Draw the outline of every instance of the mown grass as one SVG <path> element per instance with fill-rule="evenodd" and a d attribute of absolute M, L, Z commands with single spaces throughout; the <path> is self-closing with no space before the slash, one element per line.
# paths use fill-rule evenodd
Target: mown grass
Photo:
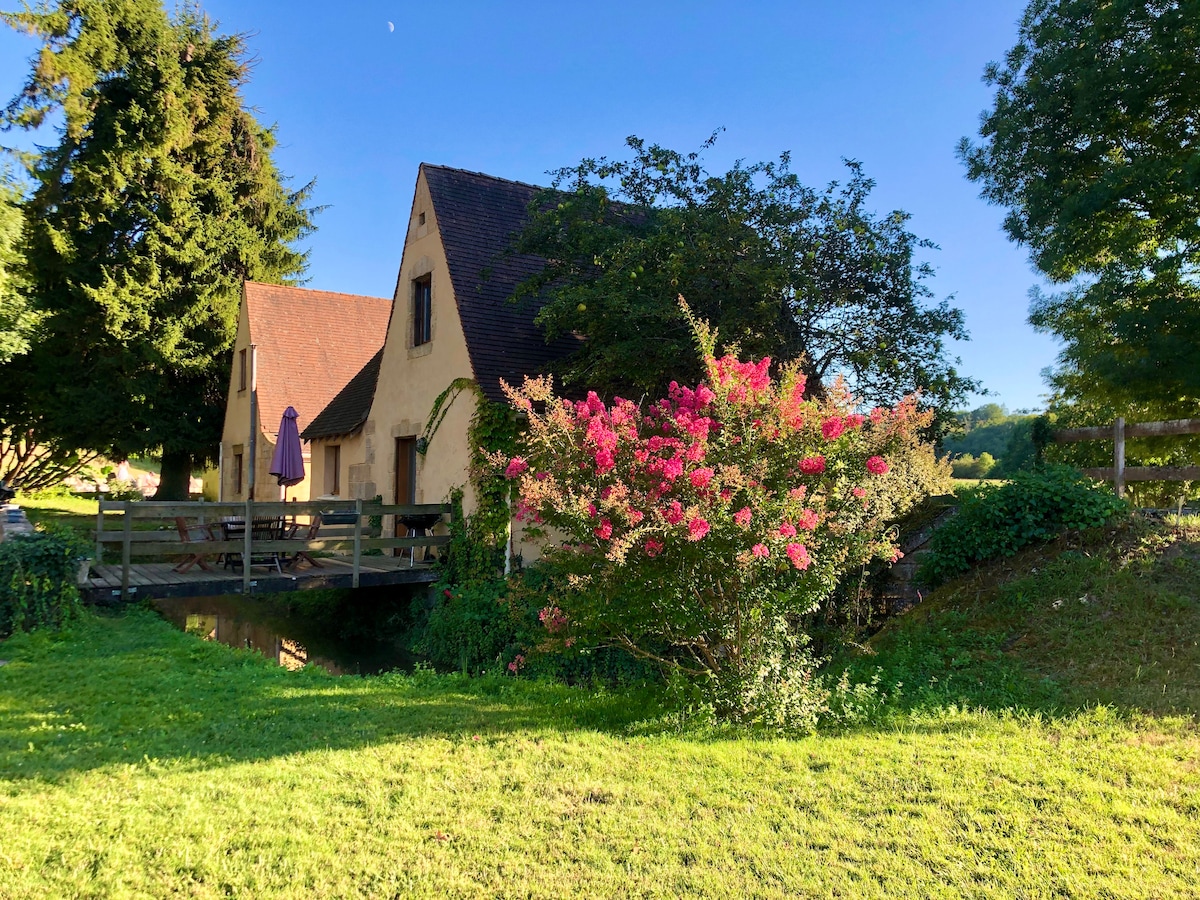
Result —
<path fill-rule="evenodd" d="M 95 499 L 65 495 L 21 495 L 16 501 L 25 511 L 27 517 L 35 526 L 52 524 L 70 527 L 79 531 L 90 531 L 94 533 L 98 505 Z"/>
<path fill-rule="evenodd" d="M 0 897 L 145 896 L 864 897 L 1191 897 L 1200 871 L 1200 738 L 1193 671 L 1197 607 L 1193 541 L 1161 532 L 1107 536 L 1006 562 L 990 574 L 952 584 L 918 614 L 882 632 L 855 668 L 882 671 L 892 699 L 874 725 L 798 739 L 674 729 L 652 695 L 600 692 L 515 680 L 436 676 L 333 678 L 315 669 L 290 674 L 255 656 L 178 633 L 148 613 L 82 620 L 69 633 L 22 635 L 0 646 L 0 798 Z"/>
<path fill-rule="evenodd" d="M 1051 545 L 1031 549 L 981 569 L 942 588 L 926 602 L 876 636 L 871 645 L 874 653 L 855 660 L 860 673 L 882 665 L 881 684 L 904 682 L 902 708 L 958 703 L 1050 711 L 1105 704 L 1124 710 L 1160 714 L 1194 714 L 1200 710 L 1200 527 L 1163 525 L 1136 519 L 1115 527 L 1067 537 Z"/>

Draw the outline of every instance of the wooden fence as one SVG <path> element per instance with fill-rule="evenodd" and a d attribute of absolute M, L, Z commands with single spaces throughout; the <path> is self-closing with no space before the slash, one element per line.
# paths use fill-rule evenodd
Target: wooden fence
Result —
<path fill-rule="evenodd" d="M 1129 438 L 1200 434 L 1200 419 L 1184 419 L 1132 424 L 1126 425 L 1124 418 L 1119 417 L 1112 426 L 1054 429 L 1052 438 L 1055 443 L 1064 443 L 1097 440 L 1114 440 L 1114 462 L 1112 467 L 1082 469 L 1084 473 L 1094 478 L 1113 482 L 1117 496 L 1124 497 L 1126 483 L 1130 481 L 1187 481 L 1200 480 L 1200 466 L 1166 467 L 1125 467 L 1125 440 Z"/>
<path fill-rule="evenodd" d="M 204 502 L 100 501 L 97 516 L 95 553 L 97 561 L 102 560 L 105 545 L 119 544 L 121 548 L 122 596 L 128 596 L 130 566 L 134 557 L 192 554 L 213 555 L 224 553 L 241 554 L 243 561 L 243 592 L 251 591 L 250 561 L 255 554 L 348 550 L 352 552 L 353 587 L 359 587 L 359 572 L 363 550 L 440 546 L 449 543 L 449 536 L 374 537 L 364 533 L 364 517 L 437 515 L 448 518 L 453 508 L 448 504 L 390 505 L 360 501 L 258 502 Z M 183 517 L 191 524 L 217 524 L 224 518 L 234 518 L 250 524 L 256 519 L 299 516 L 311 518 L 319 513 L 353 518 L 347 525 L 323 525 L 316 539 L 254 540 L 252 528 L 246 527 L 243 539 L 182 542 L 174 524 L 177 517 Z M 105 529 L 105 512 L 123 512 L 120 530 Z M 170 530 L 133 530 L 134 519 L 142 521 L 156 521 Z"/>

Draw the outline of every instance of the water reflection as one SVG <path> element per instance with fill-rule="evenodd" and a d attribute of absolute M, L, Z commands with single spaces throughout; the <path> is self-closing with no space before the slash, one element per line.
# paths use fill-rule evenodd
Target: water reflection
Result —
<path fill-rule="evenodd" d="M 373 674 L 397 669 L 411 670 L 414 658 L 392 640 L 363 638 L 348 639 L 336 633 L 327 616 L 323 620 L 278 607 L 263 599 L 249 600 L 233 597 L 175 598 L 153 600 L 154 608 L 177 627 L 204 640 L 217 641 L 229 646 L 255 650 L 291 671 L 315 664 L 336 675 Z"/>

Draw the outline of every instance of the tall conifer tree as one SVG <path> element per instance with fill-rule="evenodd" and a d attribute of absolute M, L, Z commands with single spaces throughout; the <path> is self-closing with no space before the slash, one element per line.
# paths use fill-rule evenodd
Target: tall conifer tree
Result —
<path fill-rule="evenodd" d="M 193 460 L 213 456 L 222 428 L 225 393 L 243 279 L 292 284 L 306 269 L 306 255 L 294 247 L 311 230 L 313 209 L 306 206 L 311 185 L 289 193 L 271 159 L 274 138 L 243 105 L 240 92 L 248 77 L 244 40 L 239 35 L 219 35 L 196 7 L 185 7 L 172 21 L 157 0 L 61 0 L 53 6 L 2 14 L 6 22 L 43 40 L 27 85 L 5 110 L 9 127 L 38 128 L 55 112 L 61 115 L 60 141 L 41 155 L 33 170 L 36 188 L 28 202 L 24 246 L 31 304 L 43 316 L 36 348 L 9 367 L 47 431 L 72 444 L 119 456 L 161 449 L 164 469 L 159 498 L 185 497 Z"/>

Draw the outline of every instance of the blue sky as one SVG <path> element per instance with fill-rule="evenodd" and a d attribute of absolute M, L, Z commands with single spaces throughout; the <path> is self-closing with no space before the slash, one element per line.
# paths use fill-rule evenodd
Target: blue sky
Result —
<path fill-rule="evenodd" d="M 1026 325 L 1027 290 L 1039 282 L 1023 251 L 1001 232 L 1002 211 L 984 204 L 953 153 L 958 138 L 973 135 L 991 95 L 979 76 L 1012 45 L 1023 3 L 1010 0 L 868 0 L 718 3 L 686 2 L 551 3 L 443 2 L 207 0 L 203 6 L 225 31 L 245 32 L 257 60 L 245 97 L 263 121 L 277 126 L 276 162 L 298 184 L 316 178 L 315 202 L 325 205 L 311 248 L 310 287 L 391 297 L 418 165 L 422 160 L 542 184 L 548 171 L 589 156 L 622 154 L 624 137 L 633 134 L 674 149 L 693 150 L 716 128 L 726 129 L 706 158 L 713 171 L 724 171 L 735 159 L 760 160 L 791 150 L 794 171 L 812 187 L 842 177 L 842 158 L 858 159 L 877 184 L 872 206 L 880 212 L 901 208 L 912 214 L 911 230 L 941 246 L 927 256 L 938 272 L 930 287 L 965 310 L 972 340 L 957 347 L 964 369 L 1011 409 L 1040 406 L 1045 387 L 1039 372 L 1054 360 L 1055 344 Z M 0 95 L 8 99 L 23 85 L 33 41 L 0 30 Z"/>

